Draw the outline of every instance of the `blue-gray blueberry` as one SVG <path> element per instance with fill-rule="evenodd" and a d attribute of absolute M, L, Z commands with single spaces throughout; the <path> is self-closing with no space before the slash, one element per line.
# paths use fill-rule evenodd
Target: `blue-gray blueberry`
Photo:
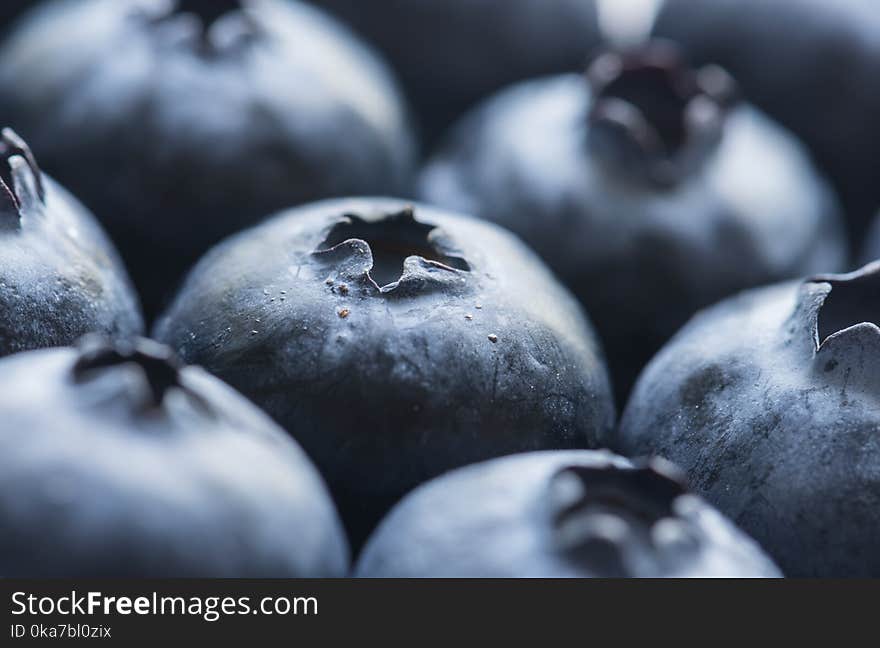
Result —
<path fill-rule="evenodd" d="M 739 100 L 734 81 L 719 67 L 690 68 L 669 43 L 651 43 L 633 50 L 604 53 L 593 62 L 586 76 L 571 74 L 526 82 L 505 90 L 476 109 L 460 123 L 421 174 L 420 197 L 427 202 L 479 216 L 509 228 L 534 248 L 587 308 L 605 346 L 619 400 L 623 400 L 636 376 L 656 351 L 696 311 L 742 289 L 821 271 L 839 271 L 845 263 L 847 251 L 836 197 L 796 139 L 752 106 Z"/>
<path fill-rule="evenodd" d="M 79 347 L 28 352 L 0 360 L 0 576 L 55 578 L 122 577 L 340 577 L 348 571 L 348 548 L 337 513 L 319 475 L 300 448 L 264 414 L 229 387 L 200 369 L 180 366 L 167 348 L 146 340 L 111 343 L 90 336 Z"/>
<path fill-rule="evenodd" d="M 876 552 L 880 528 L 880 387 L 880 262 L 846 275 L 824 275 L 745 292 L 697 315 L 653 360 L 639 380 L 628 405 L 614 446 L 627 455 L 659 454 L 682 467 L 694 488 L 757 540 L 771 554 L 787 575 L 833 577 L 880 576 L 880 553 Z"/>
<path fill-rule="evenodd" d="M 41 171 L 27 144 L 10 129 L 4 129 L 0 135 L 0 356 L 32 349 L 70 345 L 87 333 L 101 333 L 114 338 L 124 338 L 143 333 L 143 323 L 137 298 L 115 249 L 90 212 L 62 187 Z"/>
<path fill-rule="evenodd" d="M 658 460 L 638 465 L 604 451 L 554 451 L 510 456 L 459 469 L 419 487 L 392 510 L 366 545 L 355 573 L 364 577 L 544 577 L 641 577 L 777 577 L 781 574 L 759 546 L 703 500 L 687 490 L 674 467 Z"/>
<path fill-rule="evenodd" d="M 0 82 L 15 89 L 0 96 L 0 116 L 26 137 L 43 165 L 93 210 L 121 250 L 143 300 L 147 316 L 152 319 L 187 269 L 213 244 L 278 209 L 326 197 L 366 193 L 406 193 L 415 155 L 406 111 L 396 84 L 383 62 L 336 20 L 315 8 L 293 0 L 226 0 L 208 3 L 191 0 L 53 0 L 30 13 L 0 47 Z"/>
<path fill-rule="evenodd" d="M 390 199 L 350 199 L 321 202 L 283 213 L 220 244 L 197 265 L 154 330 L 156 338 L 170 345 L 189 363 L 200 365 L 238 389 L 279 421 L 310 453 L 330 485 L 356 546 L 392 504 L 414 486 L 449 469 L 491 457 L 525 450 L 592 447 L 609 434 L 616 419 L 603 356 L 580 306 L 527 247 L 505 230 L 481 220 Z"/>

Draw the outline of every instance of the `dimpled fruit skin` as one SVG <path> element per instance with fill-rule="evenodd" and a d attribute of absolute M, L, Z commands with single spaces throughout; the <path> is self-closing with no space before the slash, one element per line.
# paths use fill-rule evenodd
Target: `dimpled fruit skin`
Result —
<path fill-rule="evenodd" d="M 197 36 L 179 43 L 182 17 L 153 20 L 135 17 L 130 0 L 88 0 L 70 3 L 50 3 L 23 23 L 0 49 L 0 83 L 17 91 L 0 97 L 0 116 L 28 140 L 42 165 L 89 206 L 102 221 L 123 254 L 151 319 L 187 269 L 215 242 L 278 209 L 321 198 L 368 192 L 404 193 L 409 183 L 414 148 L 399 92 L 383 63 L 338 23 L 312 7 L 290 0 L 258 0 L 251 12 L 258 25 L 254 41 L 203 55 Z"/>
<path fill-rule="evenodd" d="M 880 140 L 880 85 L 876 81 L 880 58 L 880 13 L 875 0 L 772 0 L 666 0 L 653 31 L 656 36 L 675 40 L 694 63 L 715 62 L 727 68 L 734 75 L 747 96 L 801 138 L 809 146 L 821 168 L 831 177 L 845 204 L 854 244 L 864 232 L 880 199 L 880 188 L 875 174 L 876 142 Z"/>
<path fill-rule="evenodd" d="M 502 454 L 534 449 L 593 447 L 612 430 L 615 415 L 604 363 L 589 325 L 580 308 L 527 248 L 506 232 L 484 222 L 416 205 L 415 220 L 437 226 L 436 239 L 470 264 L 468 273 L 408 259 L 406 273 L 394 290 L 381 292 L 364 277 L 373 262 L 363 242 L 349 241 L 324 254 L 314 255 L 330 230 L 347 213 L 373 221 L 406 209 L 408 204 L 392 199 L 353 199 L 319 203 L 284 213 L 215 247 L 196 267 L 168 311 L 158 322 L 154 334 L 191 363 L 201 365 L 239 389 L 278 420 L 306 448 L 330 484 L 356 546 L 392 503 L 415 485 L 452 467 Z"/>
<path fill-rule="evenodd" d="M 86 333 L 101 333 L 114 337 L 126 337 L 143 333 L 143 324 L 136 296 L 117 253 L 90 213 L 59 185 L 43 173 L 42 184 L 45 189 L 45 203 L 34 202 L 24 209 L 18 226 L 0 229 L 0 258 L 4 259 L 0 273 L 0 355 L 41 348 L 71 345 Z"/>
<path fill-rule="evenodd" d="M 0 467 L 0 574 L 5 577 L 339 577 L 347 573 L 347 548 L 336 512 L 316 471 L 300 449 L 263 413 L 221 382 L 197 368 L 183 368 L 181 381 L 200 403 L 187 408 L 174 393 L 162 413 L 137 411 L 117 389 L 139 379 L 128 366 L 95 378 L 94 384 L 78 384 L 70 376 L 78 354 L 69 348 L 18 354 L 0 362 Z"/>
<path fill-rule="evenodd" d="M 544 577 L 600 577 L 604 575 L 560 554 L 548 540 L 547 515 L 544 504 L 550 480 L 557 471 L 574 466 L 592 468 L 628 468 L 632 465 L 626 460 L 606 452 L 584 451 L 555 451 L 530 453 L 497 459 L 451 472 L 416 489 L 391 511 L 365 546 L 355 573 L 362 577 L 486 577 L 493 578 Z M 780 573 L 758 546 L 716 511 L 695 497 L 687 496 L 692 513 L 688 522 L 703 540 L 700 548 L 691 552 L 688 559 L 661 574 L 668 577 L 777 577 Z M 636 577 L 656 576 L 660 573 L 632 573 Z"/>
<path fill-rule="evenodd" d="M 316 4 L 337 14 L 382 51 L 398 74 L 420 119 L 423 132 L 428 143 L 435 141 L 452 122 L 476 102 L 507 85 L 524 79 L 582 68 L 600 40 L 595 3 L 591 0 L 389 0 L 372 0 L 368 11 L 363 0 L 312 0 Z"/>
<path fill-rule="evenodd" d="M 846 246 L 836 198 L 796 141 L 759 112 L 744 104 L 730 113 L 720 145 L 698 173 L 663 191 L 607 175 L 590 155 L 586 142 L 592 94 L 583 76 L 571 74 L 522 83 L 496 95 L 464 118 L 425 168 L 420 179 L 420 197 L 427 202 L 480 216 L 510 229 L 536 250 L 586 307 L 606 349 L 619 401 L 624 399 L 639 372 L 659 348 L 694 312 L 742 289 L 820 271 L 839 271 L 846 260 Z"/>
<path fill-rule="evenodd" d="M 687 473 L 692 486 L 753 537 L 773 556 L 787 576 L 880 576 L 876 539 L 880 536 L 880 406 L 872 358 L 880 351 L 875 335 L 858 326 L 816 351 L 815 329 L 804 315 L 823 295 L 821 282 L 808 290 L 793 282 L 743 293 L 698 315 L 658 354 L 641 377 L 626 408 L 615 447 L 625 455 L 657 454 L 675 462 Z"/>

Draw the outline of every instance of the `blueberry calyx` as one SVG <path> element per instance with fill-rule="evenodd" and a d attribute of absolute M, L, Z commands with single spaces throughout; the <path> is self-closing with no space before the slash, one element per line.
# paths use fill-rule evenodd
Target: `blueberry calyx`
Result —
<path fill-rule="evenodd" d="M 242 51 L 246 45 L 253 43 L 261 32 L 261 28 L 253 14 L 249 11 L 245 0 L 220 0 L 210 3 L 202 1 L 179 0 L 171 2 L 156 14 L 145 15 L 149 23 L 162 32 L 165 45 L 174 44 L 186 46 L 199 56 L 209 59 L 222 55 Z"/>
<path fill-rule="evenodd" d="M 369 220 L 353 214 L 347 214 L 332 227 L 315 253 L 327 261 L 334 262 L 350 276 L 357 275 L 363 276 L 371 287 L 386 295 L 408 284 L 420 284 L 432 280 L 434 271 L 449 272 L 470 272 L 471 266 L 466 260 L 449 249 L 449 242 L 442 240 L 442 234 L 438 228 L 418 221 L 412 207 L 376 220 Z"/>
<path fill-rule="evenodd" d="M 711 65 L 695 70 L 686 65 L 675 47 L 665 42 L 656 41 L 635 49 L 607 52 L 598 56 L 588 68 L 586 76 L 592 90 L 593 101 L 588 116 L 589 126 L 588 145 L 592 155 L 605 166 L 626 177 L 646 181 L 658 187 L 671 187 L 698 170 L 720 142 L 727 114 L 736 103 L 737 93 L 733 79 L 718 66 Z"/>
<path fill-rule="evenodd" d="M 28 145 L 11 128 L 4 128 L 0 133 L 0 212 L 5 216 L 12 216 L 15 223 L 19 222 L 22 212 L 36 203 L 45 203 L 45 191 L 41 172 Z"/>
<path fill-rule="evenodd" d="M 800 372 L 807 366 L 813 373 L 812 379 L 824 385 L 835 384 L 845 393 L 855 391 L 872 396 L 880 392 L 880 376 L 876 369 L 880 349 L 880 260 L 848 273 L 815 275 L 802 282 L 789 316 L 783 320 L 782 347 L 790 352 L 788 368 Z"/>
<path fill-rule="evenodd" d="M 867 325 L 873 327 L 880 336 L 880 277 L 880 262 L 874 262 L 854 272 L 836 275 L 821 275 L 808 280 L 809 284 L 827 284 L 827 289 L 816 314 L 814 326 L 817 351 L 832 338 L 858 327 Z"/>
<path fill-rule="evenodd" d="M 147 339 L 138 339 L 131 341 L 110 341 L 100 336 L 88 336 L 79 343 L 79 355 L 72 369 L 75 381 L 82 382 L 89 380 L 102 370 L 128 365 L 133 365 L 139 368 L 150 397 L 149 406 L 156 408 L 161 406 L 167 394 L 173 389 L 183 389 L 180 371 L 183 365 L 174 353 L 167 347 Z"/>
<path fill-rule="evenodd" d="M 548 500 L 553 541 L 558 551 L 569 558 L 587 563 L 592 570 L 605 575 L 622 577 L 636 573 L 631 557 L 639 554 L 638 546 L 646 547 L 658 552 L 656 530 L 663 524 L 671 523 L 681 516 L 676 507 L 677 502 L 687 491 L 682 475 L 674 466 L 660 459 L 653 459 L 632 468 L 575 466 L 565 467 L 556 472 L 550 480 Z"/>

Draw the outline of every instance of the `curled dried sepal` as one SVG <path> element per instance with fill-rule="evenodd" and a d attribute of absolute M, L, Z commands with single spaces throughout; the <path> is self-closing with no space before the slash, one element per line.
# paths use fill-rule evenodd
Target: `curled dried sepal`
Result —
<path fill-rule="evenodd" d="M 664 42 L 654 42 L 632 50 L 606 52 L 595 59 L 585 74 L 591 86 L 593 100 L 590 108 L 588 145 L 596 158 L 624 176 L 647 181 L 659 186 L 673 186 L 699 168 L 717 146 L 721 138 L 727 113 L 737 101 L 736 85 L 729 75 L 716 65 L 695 70 L 686 65 L 675 47 Z"/>
<path fill-rule="evenodd" d="M 28 145 L 11 128 L 4 128 L 0 134 L 0 213 L 14 217 L 17 223 L 21 213 L 45 201 L 45 191 L 41 172 Z"/>
<path fill-rule="evenodd" d="M 819 275 L 808 280 L 807 284 L 828 284 L 829 290 L 821 297 L 821 302 L 815 315 L 814 330 L 814 339 L 818 349 L 831 338 L 862 324 L 870 324 L 876 328 L 880 327 L 880 262 L 874 262 L 856 271 L 845 274 Z"/>
<path fill-rule="evenodd" d="M 844 274 L 817 275 L 809 279 L 802 285 L 794 311 L 786 323 L 789 341 L 798 342 L 790 347 L 800 354 L 810 353 L 815 371 L 823 383 L 837 383 L 845 392 L 852 393 L 859 391 L 875 394 L 880 387 L 880 379 L 876 367 L 880 349 L 880 262 L 874 262 L 856 271 Z"/>
<path fill-rule="evenodd" d="M 412 207 L 376 220 L 368 220 L 353 214 L 346 215 L 331 229 L 317 251 L 318 255 L 334 250 L 345 244 L 350 247 L 357 240 L 365 258 L 369 257 L 368 276 L 379 289 L 386 289 L 399 283 L 407 277 L 407 270 L 418 274 L 424 264 L 408 264 L 407 260 L 413 257 L 426 261 L 428 265 L 449 270 L 470 271 L 470 266 L 466 260 L 445 249 L 446 242 L 439 240 L 443 237 L 435 226 L 417 221 Z"/>

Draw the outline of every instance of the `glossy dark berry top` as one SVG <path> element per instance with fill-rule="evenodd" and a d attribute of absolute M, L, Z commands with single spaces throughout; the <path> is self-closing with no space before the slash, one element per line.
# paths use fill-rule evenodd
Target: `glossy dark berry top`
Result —
<path fill-rule="evenodd" d="M 662 350 L 641 377 L 626 410 L 615 445 L 626 454 L 656 453 L 678 463 L 688 474 L 694 487 L 760 542 L 772 554 L 788 576 L 877 576 L 880 572 L 875 540 L 880 533 L 880 408 L 877 363 L 880 359 L 880 265 L 874 264 L 848 275 L 825 275 L 748 292 L 701 313 Z"/>
<path fill-rule="evenodd" d="M 779 572 L 758 546 L 702 500 L 688 492 L 674 468 L 661 461 L 636 466 L 608 452 L 535 452 L 499 459 L 457 470 L 418 488 L 394 508 L 367 543 L 355 574 L 366 577 L 606 577 L 775 577 Z"/>
<path fill-rule="evenodd" d="M 38 348 L 69 345 L 85 334 L 95 332 L 117 337 L 141 334 L 143 325 L 137 299 L 115 250 L 89 212 L 61 187 L 41 172 L 27 144 L 8 127 L 0 135 L 0 355 Z"/>
<path fill-rule="evenodd" d="M 171 345 L 188 362 L 203 366 L 245 393 L 283 424 L 314 458 L 331 486 L 356 545 L 397 498 L 419 483 L 455 466 L 515 451 L 559 447 L 590 447 L 613 426 L 614 410 L 602 356 L 580 308 L 525 245 L 501 229 L 475 219 L 390 199 L 356 199 L 323 202 L 286 212 L 217 246 L 199 263 L 154 331 L 157 338 Z"/>
<path fill-rule="evenodd" d="M 100 339 L 88 337 L 77 350 L 61 349 L 18 354 L 0 362 L 0 549 L 0 573 L 5 577 L 309 577 L 345 575 L 348 549 L 335 511 L 321 480 L 298 446 L 251 404 L 220 381 L 195 368 L 183 368 L 166 347 L 144 340 L 111 345 Z"/>
<path fill-rule="evenodd" d="M 81 197 L 107 227 L 127 261 L 151 318 L 185 272 L 213 243 L 281 208 L 325 197 L 361 193 L 403 193 L 409 186 L 414 150 L 403 102 L 384 64 L 344 28 L 322 12 L 293 0 L 266 0 L 176 3 L 165 0 L 85 0 L 78 2 L 51 2 L 28 18 L 0 47 L 0 85 L 16 90 L 0 96 L 0 115 L 28 137 L 42 164 Z"/>

